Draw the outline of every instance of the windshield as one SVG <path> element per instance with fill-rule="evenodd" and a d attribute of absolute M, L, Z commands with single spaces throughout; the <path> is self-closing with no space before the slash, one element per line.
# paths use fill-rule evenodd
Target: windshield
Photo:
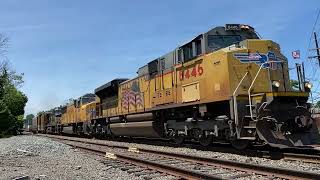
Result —
<path fill-rule="evenodd" d="M 218 49 L 226 47 L 238 42 L 240 42 L 242 39 L 240 35 L 208 35 L 208 47 L 213 50 L 216 49 Z"/>

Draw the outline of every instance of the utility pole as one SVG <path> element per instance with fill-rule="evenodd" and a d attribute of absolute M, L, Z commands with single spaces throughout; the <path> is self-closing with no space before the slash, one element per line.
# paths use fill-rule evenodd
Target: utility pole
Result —
<path fill-rule="evenodd" d="M 302 78 L 301 69 L 301 65 L 297 63 L 296 64 L 297 75 L 298 79 L 299 91 L 300 91 L 304 90 L 301 88 L 305 86 L 302 85 Z"/>
<path fill-rule="evenodd" d="M 317 36 L 316 32 L 314 32 L 314 36 L 316 48 L 318 61 L 319 63 L 319 67 L 320 65 L 320 51 L 318 43 Z"/>
<path fill-rule="evenodd" d="M 304 63 L 302 61 L 302 78 L 303 76 L 302 80 L 303 78 L 303 83 L 305 83 L 306 82 L 305 73 Z"/>

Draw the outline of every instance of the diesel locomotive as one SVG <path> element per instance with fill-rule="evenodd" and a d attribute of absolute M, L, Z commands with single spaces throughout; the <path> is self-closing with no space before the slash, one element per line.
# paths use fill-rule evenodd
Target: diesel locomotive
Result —
<path fill-rule="evenodd" d="M 261 144 L 268 144 L 275 147 L 283 148 L 315 144 L 319 142 L 319 132 L 315 126 L 309 110 L 308 98 L 311 86 L 311 82 L 300 82 L 302 87 L 300 90 L 293 90 L 290 84 L 288 60 L 281 52 L 280 47 L 275 41 L 261 39 L 251 26 L 242 24 L 229 24 L 216 27 L 205 33 L 200 34 L 166 54 L 155 59 L 138 69 L 136 78 L 131 79 L 119 78 L 111 81 L 95 89 L 93 93 L 87 94 L 66 105 L 39 114 L 40 124 L 44 124 L 47 132 L 82 134 L 110 137 L 132 137 L 165 138 L 171 139 L 177 143 L 182 143 L 186 140 L 195 140 L 205 147 L 214 142 L 230 142 L 235 148 L 240 149 L 246 148 L 250 143 Z"/>

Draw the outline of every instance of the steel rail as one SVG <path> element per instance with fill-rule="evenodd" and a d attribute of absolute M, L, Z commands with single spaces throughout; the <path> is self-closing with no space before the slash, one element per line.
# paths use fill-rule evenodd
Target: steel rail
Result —
<path fill-rule="evenodd" d="M 234 169 L 247 172 L 255 173 L 268 176 L 289 179 L 320 179 L 320 174 L 313 173 L 309 172 L 298 171 L 289 169 L 282 168 L 278 168 L 266 166 L 258 165 L 243 163 L 235 161 L 217 159 L 213 158 L 206 157 L 194 156 L 170 152 L 159 151 L 141 148 L 136 148 L 141 152 L 154 154 L 163 155 L 170 157 L 183 159 L 184 160 L 188 160 L 194 162 L 211 165 L 217 167 L 229 169 Z M 111 145 L 106 143 L 98 142 L 93 142 L 88 139 L 83 139 L 79 138 L 75 139 L 62 137 L 56 137 L 56 136 L 52 138 L 54 138 L 71 141 L 78 142 L 86 143 L 96 145 L 105 146 L 113 148 L 117 148 L 126 149 L 131 148 L 127 146 Z M 295 154 L 289 153 L 285 153 L 283 155 L 289 158 L 290 154 L 292 159 Z M 297 159 L 299 155 L 295 155 Z M 53 136 L 51 135 L 46 137 Z M 311 156 L 308 157 L 312 158 Z"/>
<path fill-rule="evenodd" d="M 289 160 L 294 160 L 301 161 L 305 162 L 310 163 L 320 164 L 320 156 L 312 155 L 301 154 L 289 153 L 283 153 L 283 158 Z"/>
<path fill-rule="evenodd" d="M 217 176 L 206 174 L 200 172 L 184 169 L 169 165 L 167 165 L 147 160 L 140 159 L 127 155 L 123 153 L 112 153 L 115 157 L 115 159 L 140 166 L 158 171 L 185 179 L 202 179 L 217 180 L 224 179 L 220 176 Z M 91 148 L 77 145 L 70 143 L 65 143 L 67 144 L 75 147 L 89 151 L 90 151 L 101 154 L 106 154 L 106 151 L 102 150 L 103 149 Z"/>

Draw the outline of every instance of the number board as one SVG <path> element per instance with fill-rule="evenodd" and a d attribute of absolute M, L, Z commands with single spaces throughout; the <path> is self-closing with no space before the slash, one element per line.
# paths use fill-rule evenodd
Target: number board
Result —
<path fill-rule="evenodd" d="M 241 30 L 240 25 L 241 24 L 226 24 L 225 26 L 225 30 L 228 31 L 237 31 Z"/>
<path fill-rule="evenodd" d="M 189 67 L 183 70 L 179 71 L 179 77 L 180 81 L 187 79 L 189 79 L 191 77 L 197 77 L 201 76 L 204 72 L 203 67 L 202 68 L 201 64 L 196 64 L 196 65 Z"/>

